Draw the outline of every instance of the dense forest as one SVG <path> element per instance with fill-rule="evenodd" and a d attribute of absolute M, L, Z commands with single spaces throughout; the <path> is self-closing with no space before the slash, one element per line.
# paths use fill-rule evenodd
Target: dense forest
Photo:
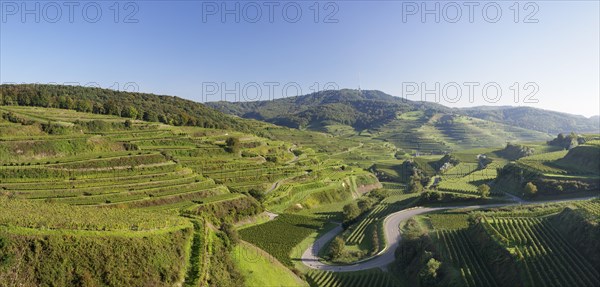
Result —
<path fill-rule="evenodd" d="M 159 122 L 179 126 L 194 126 L 225 129 L 246 130 L 248 126 L 243 121 L 221 113 L 199 103 L 171 96 L 126 92 L 98 88 L 60 85 L 46 85 L 29 84 L 25 85 L 0 85 L 0 105 L 11 105 L 59 108 L 99 114 L 120 116 L 125 118 L 138 119 L 153 122 Z"/>

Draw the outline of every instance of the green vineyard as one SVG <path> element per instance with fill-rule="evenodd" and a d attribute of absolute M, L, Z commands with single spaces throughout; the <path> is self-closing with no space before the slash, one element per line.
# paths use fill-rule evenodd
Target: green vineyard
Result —
<path fill-rule="evenodd" d="M 312 287 L 362 287 L 366 286 L 373 287 L 398 287 L 402 286 L 393 276 L 386 272 L 382 272 L 381 270 L 374 270 L 370 271 L 366 271 L 345 273 L 339 273 L 323 271 L 310 271 L 308 274 L 308 281 Z"/>
<path fill-rule="evenodd" d="M 557 230 L 546 220 L 539 218 L 489 218 L 485 226 L 491 230 L 500 234 L 505 241 L 506 248 L 513 251 L 514 256 L 523 262 L 529 279 L 529 285 L 534 286 L 600 286 L 600 277 L 598 273 L 585 257 L 569 244 Z"/>
<path fill-rule="evenodd" d="M 490 271 L 480 257 L 475 246 L 471 242 L 468 236 L 464 230 L 442 230 L 440 231 L 436 231 L 435 236 L 437 240 L 442 246 L 442 254 L 446 260 L 453 263 L 459 268 L 461 277 L 465 286 L 498 286 L 493 277 Z"/>

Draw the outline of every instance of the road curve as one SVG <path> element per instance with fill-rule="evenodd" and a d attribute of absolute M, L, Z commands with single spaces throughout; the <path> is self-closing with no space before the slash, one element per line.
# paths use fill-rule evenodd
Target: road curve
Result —
<path fill-rule="evenodd" d="M 317 269 L 325 271 L 344 272 L 359 271 L 374 268 L 382 268 L 392 263 L 395 259 L 394 251 L 398 247 L 400 240 L 400 232 L 398 227 L 401 221 L 405 220 L 417 215 L 437 210 L 441 210 L 445 208 L 413 208 L 394 213 L 388 216 L 384 221 L 385 238 L 388 243 L 383 251 L 378 255 L 369 260 L 349 265 L 329 265 L 319 261 L 318 255 L 323 246 L 343 231 L 342 227 L 338 226 L 325 234 L 318 239 L 303 253 L 302 258 L 303 264 L 313 269 Z"/>
<path fill-rule="evenodd" d="M 395 260 L 395 251 L 399 245 L 401 238 L 399 227 L 401 222 L 414 216 L 430 212 L 451 209 L 470 209 L 491 208 L 523 204 L 520 201 L 513 203 L 507 203 L 483 205 L 454 206 L 442 207 L 419 207 L 411 208 L 396 212 L 389 215 L 385 218 L 383 226 L 385 235 L 386 243 L 385 249 L 377 255 L 364 261 L 360 261 L 351 265 L 331 265 L 321 262 L 318 255 L 321 249 L 330 241 L 343 231 L 342 227 L 338 226 L 317 239 L 311 246 L 304 251 L 301 259 L 303 264 L 310 268 L 326 271 L 341 272 L 349 272 L 365 270 L 375 268 L 385 268 Z M 535 204 L 589 199 L 597 197 L 595 196 L 591 197 L 567 200 L 553 200 L 533 202 L 527 202 L 527 204 Z"/>

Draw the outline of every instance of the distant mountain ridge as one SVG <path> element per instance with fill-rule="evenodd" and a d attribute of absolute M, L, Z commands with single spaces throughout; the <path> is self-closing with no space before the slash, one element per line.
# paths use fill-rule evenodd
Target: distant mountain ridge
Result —
<path fill-rule="evenodd" d="M 345 89 L 318 92 L 306 95 L 267 101 L 245 102 L 208 102 L 207 105 L 223 112 L 246 118 L 251 118 L 289 127 L 300 128 L 338 123 L 352 126 L 358 130 L 377 128 L 395 119 L 398 114 L 414 111 L 425 111 L 429 113 L 456 114 L 551 134 L 574 132 L 582 133 L 589 132 L 600 132 L 598 117 L 587 118 L 580 116 L 529 107 L 494 106 L 486 106 L 466 108 L 450 108 L 437 103 L 412 101 L 397 97 L 375 90 L 367 90 L 363 91 Z"/>
<path fill-rule="evenodd" d="M 599 127 L 598 116 L 587 118 L 583 116 L 529 107 L 513 107 L 509 106 L 495 107 L 484 106 L 482 107 L 462 108 L 461 110 L 470 116 L 486 120 L 503 123 L 528 129 L 540 131 L 554 134 L 562 132 L 590 132 L 599 133 Z"/>
<path fill-rule="evenodd" d="M 356 90 L 344 89 L 324 91 L 296 97 L 283 98 L 270 101 L 240 102 L 210 102 L 205 104 L 220 111 L 246 118 L 252 118 L 294 128 L 303 128 L 311 126 L 337 123 L 351 126 L 358 130 L 378 127 L 394 119 L 398 113 L 420 110 L 431 110 L 448 112 L 452 110 L 436 103 L 410 101 L 392 96 L 376 90 L 360 91 Z"/>

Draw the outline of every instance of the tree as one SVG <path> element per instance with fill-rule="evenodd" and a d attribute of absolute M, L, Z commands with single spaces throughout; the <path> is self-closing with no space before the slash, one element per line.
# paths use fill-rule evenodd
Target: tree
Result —
<path fill-rule="evenodd" d="M 353 202 L 346 205 L 343 208 L 344 222 L 348 222 L 353 220 L 357 218 L 360 214 L 361 213 L 360 209 L 357 204 L 358 203 Z"/>
<path fill-rule="evenodd" d="M 253 188 L 248 191 L 249 194 L 260 202 L 263 202 L 265 198 L 265 193 L 261 190 Z"/>
<path fill-rule="evenodd" d="M 426 265 L 422 269 L 419 273 L 420 280 L 422 286 L 435 286 L 438 281 L 438 273 L 441 266 L 441 262 L 433 258 L 430 258 Z"/>
<path fill-rule="evenodd" d="M 373 245 L 372 252 L 374 253 L 378 252 L 380 248 L 380 244 L 378 231 L 377 228 L 373 228 L 372 231 L 372 240 L 371 238 Z"/>
<path fill-rule="evenodd" d="M 229 240 L 229 242 L 233 245 L 235 245 L 239 243 L 240 239 L 236 229 L 235 228 L 231 223 L 223 223 L 220 228 L 225 234 Z"/>
<path fill-rule="evenodd" d="M 8 264 L 10 260 L 10 256 L 8 252 L 8 239 L 4 238 L 5 237 L 0 237 L 0 268 Z"/>
<path fill-rule="evenodd" d="M 527 197 L 534 197 L 537 193 L 538 189 L 537 188 L 532 182 L 529 182 L 525 185 L 524 192 Z"/>
<path fill-rule="evenodd" d="M 479 194 L 481 198 L 488 198 L 490 195 L 490 187 L 488 185 L 484 184 L 480 185 L 479 185 L 477 189 Z"/>
<path fill-rule="evenodd" d="M 157 114 L 151 111 L 145 111 L 143 114 L 143 120 L 145 121 L 152 122 L 156 122 L 158 121 L 158 117 Z"/>
<path fill-rule="evenodd" d="M 413 176 L 415 175 L 411 176 L 409 186 L 409 192 L 412 193 L 419 193 L 423 191 L 423 186 L 421 182 L 421 179 L 417 176 Z"/>
<path fill-rule="evenodd" d="M 342 237 L 338 236 L 330 243 L 329 248 L 329 255 L 332 259 L 336 259 L 341 257 L 343 255 L 345 247 L 345 243 Z"/>
<path fill-rule="evenodd" d="M 75 110 L 81 112 L 92 112 L 92 105 L 89 101 L 85 100 L 77 100 L 75 106 Z"/>
<path fill-rule="evenodd" d="M 74 102 L 72 98 L 67 96 L 61 96 L 58 98 L 59 104 L 59 108 L 66 109 L 73 109 L 74 105 Z M 41 100 L 46 102 L 48 101 L 46 98 L 45 100 Z M 45 105 L 41 104 L 39 105 L 43 106 Z M 34 104 L 36 103 L 31 103 Z"/>
<path fill-rule="evenodd" d="M 238 138 L 234 137 L 228 137 L 226 141 L 226 150 L 231 153 L 238 153 L 240 149 L 240 142 Z"/>
<path fill-rule="evenodd" d="M 139 113 L 138 112 L 136 108 L 132 106 L 128 106 L 130 107 L 124 109 L 123 111 L 123 115 L 121 116 L 134 119 L 137 119 Z"/>
<path fill-rule="evenodd" d="M 368 211 L 374 204 L 373 199 L 369 198 L 362 198 L 357 201 L 357 205 L 361 213 L 364 212 Z"/>
<path fill-rule="evenodd" d="M 104 113 L 108 115 L 112 115 L 121 116 L 121 110 L 119 106 L 114 100 L 110 99 L 108 101 L 103 104 L 104 109 Z"/>

